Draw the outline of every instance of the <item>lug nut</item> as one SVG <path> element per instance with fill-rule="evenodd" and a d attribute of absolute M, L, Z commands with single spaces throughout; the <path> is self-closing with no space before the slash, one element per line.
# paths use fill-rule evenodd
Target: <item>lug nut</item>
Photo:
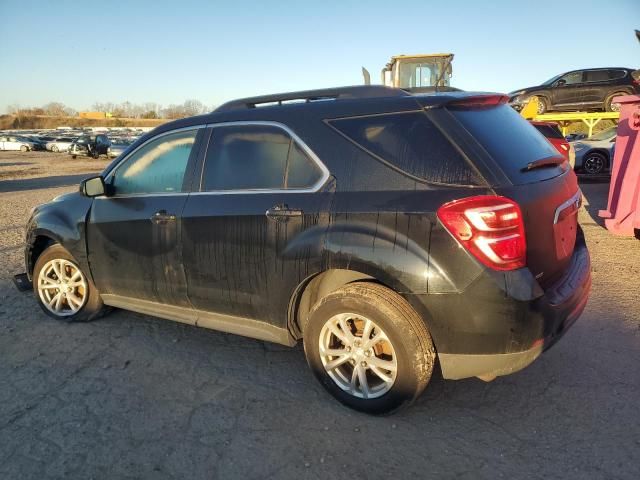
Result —
<path fill-rule="evenodd" d="M 367 367 L 367 362 L 363 361 L 362 363 L 361 361 L 361 366 L 363 367 Z"/>
<path fill-rule="evenodd" d="M 349 346 L 347 346 L 346 349 L 347 352 L 351 352 L 351 347 Z"/>
<path fill-rule="evenodd" d="M 371 352 L 369 351 L 365 351 L 364 355 L 367 357 L 369 357 L 371 354 Z"/>

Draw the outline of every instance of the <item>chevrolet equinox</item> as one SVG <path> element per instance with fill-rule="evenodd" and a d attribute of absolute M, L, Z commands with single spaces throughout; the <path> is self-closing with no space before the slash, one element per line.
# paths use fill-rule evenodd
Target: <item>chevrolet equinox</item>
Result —
<path fill-rule="evenodd" d="M 560 337 L 584 310 L 591 282 L 589 253 L 576 217 L 582 201 L 576 178 L 564 157 L 506 103 L 507 97 L 496 94 L 457 92 L 418 94 L 380 86 L 361 86 L 264 96 L 229 102 L 211 113 L 163 124 L 134 143 L 99 175 L 82 181 L 78 192 L 66 194 L 34 209 L 28 221 L 25 256 L 27 278 L 44 313 L 67 322 L 94 320 L 114 307 L 291 346 L 301 339 L 310 369 L 327 391 L 347 406 L 369 413 L 388 413 L 413 402 L 426 387 L 437 363 L 445 380 L 478 377 L 487 380 L 525 368 Z"/>

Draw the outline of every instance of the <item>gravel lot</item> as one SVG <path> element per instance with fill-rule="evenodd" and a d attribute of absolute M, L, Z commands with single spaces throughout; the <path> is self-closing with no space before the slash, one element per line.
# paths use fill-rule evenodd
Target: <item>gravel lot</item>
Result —
<path fill-rule="evenodd" d="M 582 318 L 555 347 L 524 371 L 486 384 L 476 379 L 446 382 L 435 378 L 421 399 L 411 408 L 388 418 L 372 418 L 346 409 L 333 400 L 313 379 L 300 348 L 293 349 L 121 311 L 89 324 L 62 324 L 42 315 L 32 295 L 17 292 L 10 277 L 23 269 L 23 227 L 31 207 L 77 187 L 78 178 L 101 169 L 107 162 L 84 159 L 73 161 L 65 154 L 0 152 L 0 451 L 0 478 L 14 479 L 71 478 L 224 478 L 525 478 L 640 478 L 640 411 L 640 309 L 637 302 L 640 283 L 640 240 L 613 237 L 599 225 L 596 213 L 606 202 L 607 184 L 582 184 L 587 203 L 580 216 L 591 250 L 594 272 L 592 297 Z"/>

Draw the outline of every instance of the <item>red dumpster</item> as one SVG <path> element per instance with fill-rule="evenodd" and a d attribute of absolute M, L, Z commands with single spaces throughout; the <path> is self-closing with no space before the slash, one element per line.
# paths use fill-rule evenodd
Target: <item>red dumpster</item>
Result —
<path fill-rule="evenodd" d="M 608 230 L 617 235 L 634 236 L 634 230 L 640 230 L 640 95 L 628 95 L 614 98 L 615 102 L 620 104 L 620 117 L 617 132 L 607 210 L 601 210 L 598 215 L 605 219 L 605 225 Z"/>

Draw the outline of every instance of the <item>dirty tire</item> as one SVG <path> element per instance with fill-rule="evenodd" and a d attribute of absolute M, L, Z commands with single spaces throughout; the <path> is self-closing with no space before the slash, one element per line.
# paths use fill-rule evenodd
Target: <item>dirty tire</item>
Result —
<path fill-rule="evenodd" d="M 35 296 L 38 303 L 44 313 L 51 317 L 64 322 L 85 322 L 97 319 L 108 312 L 108 308 L 104 306 L 98 291 L 94 284 L 86 273 L 82 272 L 87 284 L 87 291 L 85 295 L 88 295 L 84 304 L 75 314 L 66 316 L 57 315 L 49 310 L 42 302 L 38 289 L 38 281 L 41 271 L 50 261 L 58 259 L 70 262 L 79 270 L 81 269 L 72 255 L 59 244 L 54 244 L 45 249 L 38 258 L 34 267 L 32 283 Z"/>
<path fill-rule="evenodd" d="M 618 96 L 628 95 L 628 93 L 624 92 L 618 92 L 608 96 L 605 102 L 605 111 L 610 112 L 620 112 L 620 105 L 613 102 L 613 98 L 617 97 Z"/>
<path fill-rule="evenodd" d="M 436 356 L 433 342 L 424 322 L 405 299 L 390 289 L 374 283 L 356 282 L 345 286 L 323 298 L 312 309 L 304 329 L 304 350 L 309 365 L 316 377 L 328 392 L 345 405 L 356 410 L 371 414 L 388 414 L 411 404 L 423 391 L 431 378 Z M 374 398 L 360 398 L 346 391 L 337 384 L 326 371 L 320 351 L 320 344 L 323 327 L 338 315 L 346 313 L 353 314 L 370 320 L 386 334 L 394 352 L 397 363 L 396 377 L 391 387 L 381 396 Z M 349 368 L 345 362 L 345 368 Z"/>
<path fill-rule="evenodd" d="M 548 110 L 548 104 L 547 100 L 543 97 L 537 97 L 538 101 L 537 114 L 540 115 L 546 113 Z"/>

